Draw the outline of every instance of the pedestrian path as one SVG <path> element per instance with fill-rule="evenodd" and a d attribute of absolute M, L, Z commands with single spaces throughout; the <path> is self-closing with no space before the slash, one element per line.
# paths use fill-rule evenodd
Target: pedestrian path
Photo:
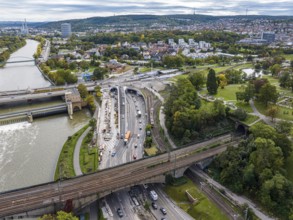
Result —
<path fill-rule="evenodd" d="M 74 154 L 74 162 L 73 160 L 74 169 L 76 176 L 82 175 L 84 173 L 82 173 L 79 161 L 79 156 L 82 143 L 83 140 L 89 132 L 91 128 L 92 127 L 88 127 L 85 131 L 79 138 L 75 147 Z"/>

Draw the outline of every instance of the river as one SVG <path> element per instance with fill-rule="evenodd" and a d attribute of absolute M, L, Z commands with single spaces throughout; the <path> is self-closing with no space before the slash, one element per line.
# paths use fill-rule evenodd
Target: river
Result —
<path fill-rule="evenodd" d="M 0 90 L 3 91 L 11 90 L 24 89 L 50 86 L 50 83 L 46 80 L 44 78 L 38 69 L 34 64 L 34 61 L 30 62 L 22 63 L 10 63 L 6 64 L 4 68 L 0 69 Z M 37 48 L 39 42 L 32 40 L 27 40 L 26 45 L 11 55 L 10 59 L 7 61 L 16 61 L 33 59 L 33 55 Z"/>
<path fill-rule="evenodd" d="M 87 109 L 74 114 L 73 120 L 70 120 L 66 114 L 43 118 L 35 120 L 32 124 L 26 122 L 4 126 L 0 126 L 0 192 L 47 182 L 53 180 L 55 169 L 61 149 L 68 136 L 73 134 L 88 122 L 90 115 Z M 30 63 L 25 63 L 7 64 L 5 67 L 0 69 L 0 90 L 14 90 L 50 86 L 50 83 L 44 79 L 42 75 L 34 64 Z M 32 57 L 37 48 L 38 42 L 31 40 L 27 40 L 27 44 L 17 52 L 13 53 L 10 60 L 21 59 L 20 57 Z M 0 106 L 0 112 L 7 111 Z"/>

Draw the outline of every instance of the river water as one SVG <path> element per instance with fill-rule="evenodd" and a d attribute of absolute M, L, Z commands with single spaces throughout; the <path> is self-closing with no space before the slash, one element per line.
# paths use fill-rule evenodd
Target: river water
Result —
<path fill-rule="evenodd" d="M 90 115 L 88 111 L 84 110 L 74 114 L 73 120 L 70 120 L 66 114 L 43 118 L 35 120 L 32 124 L 26 122 L 4 126 L 0 126 L 0 192 L 47 182 L 53 180 L 55 169 L 61 149 L 68 136 L 73 134 L 88 122 Z M 50 83 L 44 79 L 42 75 L 34 64 L 30 63 L 25 63 L 9 64 L 0 70 L 0 91 L 23 89 L 50 86 Z M 25 59 L 19 57 L 32 57 L 37 47 L 37 41 L 27 40 L 27 44 L 12 55 L 10 60 Z M 0 112 L 7 111 L 2 107 L 0 106 Z M 38 108 L 43 104 L 38 104 Z"/>
<path fill-rule="evenodd" d="M 30 62 L 22 63 L 10 63 L 6 64 L 4 68 L 0 70 L 0 90 L 2 91 L 22 89 L 44 87 L 50 86 L 50 83 L 44 79 L 37 67 L 34 65 L 34 61 Z M 28 60 L 33 59 L 33 55 L 37 49 L 38 43 L 37 41 L 27 40 L 27 44 L 22 48 L 11 55 L 10 59 L 7 61 L 13 61 Z"/>

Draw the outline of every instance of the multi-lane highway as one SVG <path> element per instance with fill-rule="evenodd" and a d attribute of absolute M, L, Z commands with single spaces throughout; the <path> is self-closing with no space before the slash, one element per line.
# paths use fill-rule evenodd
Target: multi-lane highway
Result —
<path fill-rule="evenodd" d="M 227 146 L 231 144 L 237 144 L 237 141 L 234 141 L 229 144 L 225 143 L 231 138 L 229 134 L 225 136 L 220 137 L 182 149 L 171 152 L 171 154 L 164 154 L 154 157 L 137 161 L 101 171 L 96 173 L 59 182 L 51 183 L 10 192 L 0 194 L 0 217 L 4 217 L 12 214 L 19 213 L 38 208 L 62 201 L 64 202 L 70 199 L 76 199 L 92 194 L 108 192 L 128 186 L 138 184 L 152 177 L 157 176 L 181 167 L 185 167 L 209 157 L 211 157 L 226 150 Z M 215 144 L 221 144 L 217 147 L 211 148 L 207 150 L 199 150 Z"/>

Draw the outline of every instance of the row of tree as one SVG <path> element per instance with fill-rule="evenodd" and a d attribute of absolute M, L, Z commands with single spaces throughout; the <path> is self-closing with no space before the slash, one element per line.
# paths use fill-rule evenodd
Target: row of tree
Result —
<path fill-rule="evenodd" d="M 1 54 L 0 55 L 0 62 L 4 62 L 8 60 L 10 56 L 10 54 L 14 52 L 25 45 L 26 43 L 25 39 L 20 37 L 12 36 L 2 36 L 0 39 L 0 49 L 2 49 L 3 50 Z"/>
<path fill-rule="evenodd" d="M 241 36 L 235 33 L 230 32 L 216 31 L 209 31 L 211 30 L 204 31 L 200 31 L 196 32 L 173 30 L 175 31 L 159 31 L 145 31 L 144 33 L 138 32 L 131 32 L 126 34 L 124 33 L 99 33 L 95 35 L 83 37 L 82 40 L 84 42 L 92 42 L 96 44 L 116 44 L 120 42 L 126 42 L 133 43 L 141 42 L 152 43 L 156 43 L 159 41 L 163 41 L 167 43 L 168 39 L 174 39 L 177 43 L 178 39 L 185 39 L 187 42 L 189 38 L 194 39 L 197 43 L 198 41 L 219 42 L 234 43 L 242 38 Z"/>
<path fill-rule="evenodd" d="M 49 78 L 51 80 L 57 85 L 72 84 L 76 83 L 78 80 L 75 74 L 72 73 L 71 70 L 67 70 L 61 69 L 55 71 L 51 71 L 50 67 L 45 64 L 47 63 L 42 63 L 41 62 L 40 67 L 44 74 L 46 74 Z"/>
<path fill-rule="evenodd" d="M 282 219 L 293 219 L 293 183 L 287 179 L 287 173 L 284 166 L 292 151 L 292 144 L 288 137 L 292 126 L 290 122 L 281 122 L 274 128 L 264 124 L 255 124 L 250 130 L 251 134 L 248 139 L 241 141 L 238 147 L 230 147 L 223 153 L 216 158 L 210 168 L 212 175 L 219 181 L 235 192 L 240 193 L 248 194 L 256 200 L 269 211 L 272 212 Z"/>

